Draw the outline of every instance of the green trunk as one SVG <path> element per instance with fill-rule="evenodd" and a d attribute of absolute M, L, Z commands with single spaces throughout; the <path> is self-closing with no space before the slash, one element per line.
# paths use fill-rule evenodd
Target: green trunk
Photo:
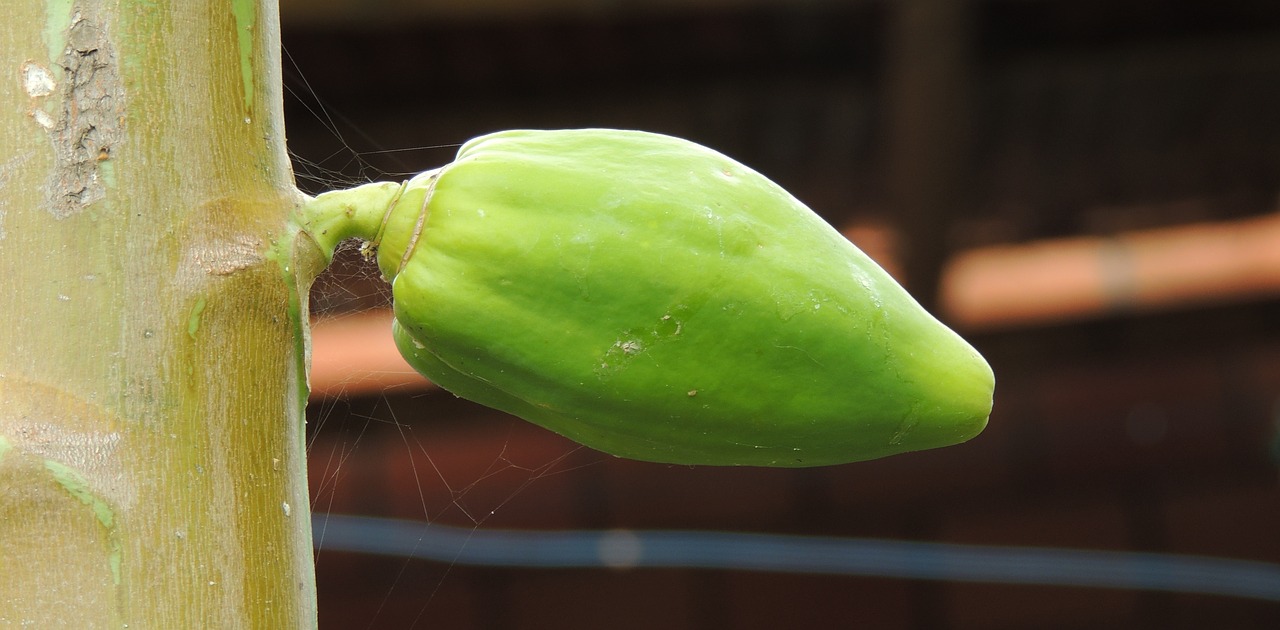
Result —
<path fill-rule="evenodd" d="M 292 260 L 290 243 L 271 249 L 297 202 L 284 145 L 279 69 L 278 15 L 274 0 L 16 0 L 6 3 L 0 32 L 0 274 L 0 626 L 51 628 L 296 628 L 316 625 L 302 412 L 305 401 L 305 288 L 290 280 L 301 265 L 309 273 L 320 259 Z"/>

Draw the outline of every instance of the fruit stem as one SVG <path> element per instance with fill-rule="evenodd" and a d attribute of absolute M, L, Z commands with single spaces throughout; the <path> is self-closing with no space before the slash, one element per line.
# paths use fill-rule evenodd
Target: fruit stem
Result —
<path fill-rule="evenodd" d="M 358 238 L 366 241 L 366 256 L 375 250 L 389 214 L 404 190 L 406 183 L 384 182 L 375 182 L 349 189 L 325 192 L 315 197 L 308 197 L 299 210 L 297 220 L 300 228 L 312 238 L 325 256 L 326 263 L 331 262 L 337 244 L 349 238 Z"/>

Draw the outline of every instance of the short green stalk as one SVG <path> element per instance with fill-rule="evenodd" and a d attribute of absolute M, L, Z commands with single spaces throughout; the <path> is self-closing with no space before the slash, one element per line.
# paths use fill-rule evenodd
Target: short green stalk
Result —
<path fill-rule="evenodd" d="M 386 220 L 388 214 L 406 188 L 403 183 L 375 182 L 353 188 L 326 192 L 307 200 L 300 210 L 297 220 L 302 230 L 312 238 L 330 262 L 338 244 L 347 239 L 357 238 L 367 242 L 375 240 Z"/>

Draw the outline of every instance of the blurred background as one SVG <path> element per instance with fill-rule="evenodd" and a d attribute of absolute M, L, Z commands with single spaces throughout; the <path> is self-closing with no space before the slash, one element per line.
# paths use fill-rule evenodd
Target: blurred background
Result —
<path fill-rule="evenodd" d="M 435 389 L 398 361 L 390 345 L 387 289 L 351 248 L 315 287 L 315 390 L 308 417 L 322 628 L 1279 628 L 1280 478 L 1280 3 L 1268 1 L 888 0 L 282 0 L 289 141 L 301 185 L 310 192 L 375 179 L 396 179 L 449 162 L 459 142 L 506 128 L 626 127 L 684 136 L 730 155 L 778 181 L 890 270 L 924 304 L 983 351 L 997 374 L 995 409 L 986 432 L 965 445 L 838 467 L 796 470 L 694 468 L 621 461 Z M 811 573 L 647 565 L 653 530 L 822 536 L 768 540 L 884 555 Z M 727 534 L 692 542 L 709 556 L 750 563 L 757 548 Z M 407 546 L 375 549 L 396 522 Z M 568 530 L 582 537 L 554 544 L 534 535 Z M 490 534 L 522 534 L 501 551 Z M 1107 553 L 1038 557 L 1057 549 Z M 349 521 L 344 514 L 405 520 Z M 561 559 L 573 567 L 527 566 Z"/>

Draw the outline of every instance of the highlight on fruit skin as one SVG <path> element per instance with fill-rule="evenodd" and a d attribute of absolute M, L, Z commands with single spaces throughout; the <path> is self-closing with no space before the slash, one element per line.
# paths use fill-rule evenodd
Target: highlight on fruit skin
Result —
<path fill-rule="evenodd" d="M 995 376 L 975 349 L 918 305 L 886 272 L 794 197 L 756 172 L 706 147 L 672 137 L 632 130 L 502 131 L 467 142 L 453 162 L 402 184 L 382 183 L 320 195 L 304 207 L 301 225 L 329 255 L 339 240 L 354 236 L 371 242 L 384 277 L 393 284 L 396 346 L 415 369 L 454 394 L 505 411 L 615 456 L 666 463 L 802 467 L 837 464 L 962 443 L 983 430 L 991 410 Z"/>

